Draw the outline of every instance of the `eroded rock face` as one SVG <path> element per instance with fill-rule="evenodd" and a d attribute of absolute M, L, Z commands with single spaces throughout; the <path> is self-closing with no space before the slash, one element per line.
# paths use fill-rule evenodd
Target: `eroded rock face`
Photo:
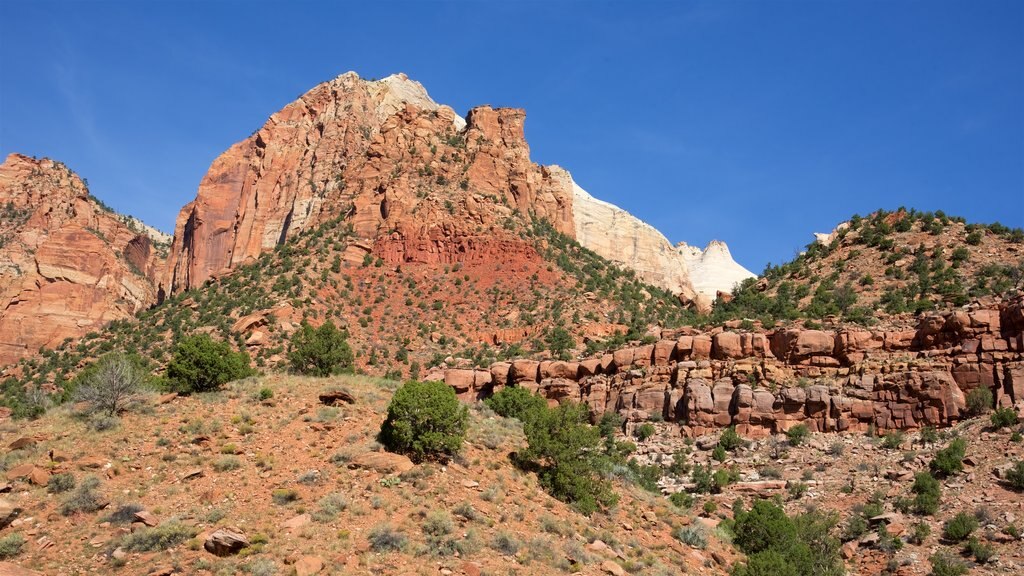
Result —
<path fill-rule="evenodd" d="M 0 355 L 0 367 L 37 352 L 40 347 L 54 347 L 67 338 L 75 338 L 112 320 L 124 318 L 157 301 L 156 284 L 165 264 L 161 253 L 169 238 L 135 220 L 109 211 L 92 198 L 82 180 L 63 164 L 47 159 L 39 160 L 12 153 L 0 167 Z"/>
<path fill-rule="evenodd" d="M 517 109 L 474 108 L 463 121 L 451 108 L 436 104 L 421 85 L 401 74 L 367 82 L 351 72 L 317 86 L 275 114 L 253 136 L 233 146 L 214 161 L 200 185 L 196 199 L 180 211 L 163 286 L 169 294 L 188 289 L 252 259 L 301 232 L 342 216 L 364 252 L 348 255 L 355 260 L 369 254 L 391 263 L 451 264 L 461 262 L 499 262 L 514 254 L 534 250 L 506 226 L 510 219 L 542 219 L 604 257 L 634 269 L 642 279 L 708 306 L 718 290 L 730 291 L 737 278 L 754 276 L 734 263 L 723 245 L 714 243 L 704 253 L 675 248 L 657 230 L 611 204 L 596 200 L 574 183 L 567 170 L 533 164 L 524 135 L 525 112 Z M 698 290 L 690 279 L 696 274 Z"/>
<path fill-rule="evenodd" d="M 928 425 L 945 427 L 966 417 L 966 395 L 980 387 L 991 389 L 996 405 L 1024 411 L 1024 297 L 989 308 L 977 308 L 923 317 L 916 330 L 872 330 L 846 327 L 834 330 L 778 329 L 765 332 L 714 330 L 712 334 L 662 332 L 662 339 L 652 345 L 623 348 L 602 356 L 570 363 L 518 360 L 492 365 L 491 380 L 471 377 L 480 370 L 448 370 L 443 377 L 466 400 L 476 400 L 503 385 L 520 385 L 555 402 L 567 399 L 588 405 L 595 419 L 605 412 L 617 412 L 628 420 L 639 421 L 656 415 L 678 424 L 683 434 L 700 435 L 720 427 L 735 426 L 740 434 L 754 437 L 777 433 L 803 423 L 813 431 L 864 431 L 872 426 L 879 430 L 910 429 Z"/>

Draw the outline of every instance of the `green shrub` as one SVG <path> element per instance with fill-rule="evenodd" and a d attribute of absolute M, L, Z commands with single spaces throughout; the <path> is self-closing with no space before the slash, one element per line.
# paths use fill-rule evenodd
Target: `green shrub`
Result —
<path fill-rule="evenodd" d="M 726 451 L 730 452 L 746 445 L 746 441 L 736 432 L 735 426 L 730 426 L 723 431 L 720 437 L 718 444 L 720 446 Z"/>
<path fill-rule="evenodd" d="M 749 511 L 736 512 L 733 526 L 734 544 L 748 556 L 748 563 L 733 573 L 745 576 L 763 576 L 784 574 L 798 576 L 839 576 L 846 573 L 839 555 L 839 540 L 830 535 L 835 523 L 835 518 L 811 511 L 790 519 L 781 507 L 767 500 L 758 500 Z"/>
<path fill-rule="evenodd" d="M 175 521 L 170 521 L 155 527 L 141 529 L 125 536 L 120 543 L 121 547 L 130 552 L 146 552 L 166 550 L 176 546 L 192 538 L 197 534 L 198 530 Z"/>
<path fill-rule="evenodd" d="M 966 398 L 966 404 L 968 413 L 972 416 L 979 416 L 991 410 L 993 403 L 993 396 L 991 390 L 983 386 L 970 391 Z"/>
<path fill-rule="evenodd" d="M 99 479 L 93 476 L 89 476 L 82 481 L 74 492 L 62 502 L 59 508 L 60 513 L 65 516 L 70 516 L 79 513 L 90 513 L 102 509 L 106 502 L 97 490 L 100 483 Z"/>
<path fill-rule="evenodd" d="M 905 434 L 901 431 L 893 431 L 883 435 L 882 447 L 886 449 L 899 449 L 905 440 Z"/>
<path fill-rule="evenodd" d="M 723 462 L 726 460 L 727 456 L 726 450 L 720 444 L 715 446 L 714 450 L 712 452 L 712 458 L 719 462 Z"/>
<path fill-rule="evenodd" d="M 235 456 L 228 455 L 220 458 L 214 462 L 212 466 L 215 471 L 222 472 L 239 469 L 241 466 L 241 461 Z"/>
<path fill-rule="evenodd" d="M 955 516 L 944 524 L 943 533 L 943 537 L 949 541 L 960 542 L 964 540 L 978 528 L 978 521 L 974 516 L 963 512 L 960 512 Z"/>
<path fill-rule="evenodd" d="M 252 375 L 249 357 L 245 352 L 234 352 L 226 342 L 215 341 L 206 333 L 183 338 L 177 343 L 173 351 L 172 358 L 167 367 L 167 377 L 174 383 L 176 390 L 182 393 L 206 392 L 219 389 L 225 383 Z"/>
<path fill-rule="evenodd" d="M 999 407 L 990 416 L 990 420 L 993 428 L 998 429 L 1015 425 L 1018 423 L 1018 417 L 1014 409 L 1007 407 Z"/>
<path fill-rule="evenodd" d="M 525 388 L 517 386 L 507 386 L 487 399 L 483 402 L 500 416 L 518 419 L 523 422 L 529 421 L 534 415 L 547 408 L 547 401 L 542 397 L 532 393 Z"/>
<path fill-rule="evenodd" d="M 16 556 L 22 552 L 25 541 L 21 534 L 14 533 L 0 538 L 0 560 L 5 560 Z"/>
<path fill-rule="evenodd" d="M 799 424 L 786 431 L 787 439 L 792 446 L 799 446 L 806 440 L 809 435 L 809 430 L 805 424 Z"/>
<path fill-rule="evenodd" d="M 1017 490 L 1024 490 L 1024 460 L 1016 462 L 1006 473 L 1006 480 L 1010 486 Z"/>
<path fill-rule="evenodd" d="M 939 482 L 930 474 L 926 472 L 920 472 L 915 475 L 915 480 L 911 490 L 915 495 L 912 504 L 912 509 L 915 513 L 929 515 L 935 514 L 938 510 L 941 494 L 941 487 Z"/>
<path fill-rule="evenodd" d="M 909 541 L 914 544 L 919 545 L 923 544 L 931 534 L 931 526 L 926 522 L 918 522 L 913 525 Z"/>
<path fill-rule="evenodd" d="M 338 329 L 332 321 L 328 320 L 316 329 L 304 322 L 301 327 L 292 337 L 289 345 L 288 360 L 293 371 L 301 374 L 324 377 L 347 370 L 352 366 L 354 359 L 353 353 L 347 341 L 347 333 Z"/>
<path fill-rule="evenodd" d="M 939 552 L 928 558 L 933 568 L 928 576 L 962 576 L 968 574 L 969 568 L 966 563 L 944 552 Z"/>
<path fill-rule="evenodd" d="M 683 526 L 677 527 L 672 530 L 672 536 L 681 542 L 695 548 L 702 549 L 706 548 L 708 543 L 707 533 L 705 529 L 697 525 Z"/>
<path fill-rule="evenodd" d="M 583 514 L 589 515 L 600 507 L 613 505 L 617 500 L 609 482 L 602 477 L 610 470 L 611 460 L 602 448 L 600 429 L 589 424 L 589 410 L 585 405 L 567 402 L 554 408 L 545 408 L 534 413 L 534 417 L 523 423 L 528 444 L 527 449 L 518 454 L 517 463 L 525 469 L 536 471 L 541 484 L 553 496 L 572 505 Z"/>
<path fill-rule="evenodd" d="M 73 474 L 69 472 L 65 473 L 56 474 L 50 477 L 47 483 L 47 491 L 54 494 L 66 492 L 72 490 L 75 486 L 75 479 Z"/>
<path fill-rule="evenodd" d="M 491 546 L 493 549 L 506 555 L 515 555 L 522 545 L 518 539 L 506 532 L 502 531 L 497 534 L 491 542 Z"/>
<path fill-rule="evenodd" d="M 368 536 L 371 549 L 376 552 L 402 551 L 407 546 L 408 538 L 401 532 L 392 528 L 389 525 L 385 524 L 376 527 L 371 530 Z"/>
<path fill-rule="evenodd" d="M 932 426 L 926 426 L 921 429 L 920 434 L 920 439 L 923 444 L 934 444 L 939 439 L 937 430 Z"/>
<path fill-rule="evenodd" d="M 341 493 L 329 493 L 321 498 L 318 502 L 318 510 L 312 513 L 312 518 L 316 521 L 325 523 L 335 520 L 339 514 L 347 508 L 348 504 L 347 499 Z"/>
<path fill-rule="evenodd" d="M 390 451 L 407 454 L 414 460 L 419 461 L 430 459 L 444 460 L 458 453 L 466 433 L 469 412 L 458 400 L 453 389 L 441 382 L 430 382 L 408 381 L 396 391 L 389 405 L 387 418 L 381 427 L 380 440 Z"/>
<path fill-rule="evenodd" d="M 636 428 L 635 434 L 636 438 L 642 442 L 654 435 L 656 432 L 654 425 L 650 423 L 645 423 Z"/>
<path fill-rule="evenodd" d="M 691 477 L 695 486 L 694 489 L 696 493 L 712 493 L 716 488 L 716 486 L 711 466 L 703 466 L 698 464 L 693 467 Z"/>
<path fill-rule="evenodd" d="M 271 494 L 273 502 L 278 505 L 287 505 L 299 500 L 300 497 L 297 491 L 293 489 L 274 489 Z"/>
<path fill-rule="evenodd" d="M 929 465 L 932 474 L 939 478 L 947 477 L 960 472 L 963 470 L 963 459 L 966 454 L 966 441 L 962 438 L 956 438 L 945 448 L 937 452 L 934 458 Z"/>
<path fill-rule="evenodd" d="M 971 536 L 965 548 L 966 552 L 974 557 L 976 561 L 983 564 L 989 562 L 995 554 L 994 545 L 983 543 L 975 536 Z"/>
<path fill-rule="evenodd" d="M 673 492 L 669 497 L 669 499 L 672 504 L 682 509 L 689 509 L 693 504 L 694 499 L 692 495 L 686 492 Z"/>

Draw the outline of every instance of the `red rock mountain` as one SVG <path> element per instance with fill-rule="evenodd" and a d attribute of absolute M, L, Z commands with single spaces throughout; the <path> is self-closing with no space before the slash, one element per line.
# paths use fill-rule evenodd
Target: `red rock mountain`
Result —
<path fill-rule="evenodd" d="M 691 299 L 696 296 L 685 259 L 660 233 L 621 210 L 594 199 L 577 187 L 568 172 L 556 166 L 541 166 L 531 162 L 523 131 L 525 114 L 522 110 L 484 106 L 472 109 L 464 120 L 448 107 L 434 103 L 421 85 L 400 74 L 377 81 L 366 81 L 351 72 L 317 86 L 275 114 L 258 131 L 217 158 L 201 183 L 195 200 L 183 208 L 178 218 L 164 286 L 169 295 L 194 287 L 258 256 L 302 231 L 344 214 L 363 244 L 347 256 L 354 260 L 370 252 L 388 262 L 450 263 L 499 259 L 522 243 L 502 225 L 508 217 L 546 218 L 559 230 L 604 257 L 632 268 L 645 280 Z M 729 290 L 736 271 L 732 276 L 706 290 L 713 299 L 715 288 Z M 740 267 L 740 276 L 754 276 Z"/>
<path fill-rule="evenodd" d="M 101 327 L 108 321 L 127 317 L 156 301 L 157 274 L 162 273 L 164 262 L 158 244 L 169 239 L 131 218 L 113 213 L 92 197 L 83 181 L 62 163 L 46 159 L 39 160 L 12 153 L 0 167 L 0 350 L 0 365 L 9 364 L 44 347 L 55 347 L 67 338 L 74 338 Z"/>

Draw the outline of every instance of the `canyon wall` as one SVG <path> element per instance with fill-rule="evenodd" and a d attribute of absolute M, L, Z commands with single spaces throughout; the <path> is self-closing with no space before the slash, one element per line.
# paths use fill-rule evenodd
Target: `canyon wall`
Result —
<path fill-rule="evenodd" d="M 482 398 L 508 385 L 522 386 L 552 401 L 571 400 L 587 404 L 594 416 L 615 411 L 633 422 L 656 418 L 678 423 L 683 434 L 696 435 L 733 425 L 746 437 L 766 436 L 804 423 L 813 431 L 864 431 L 873 426 L 879 431 L 934 426 L 947 426 L 965 417 L 966 396 L 977 387 L 990 388 L 997 405 L 1024 410 L 1024 300 L 1019 298 L 1011 302 L 923 317 L 915 330 L 874 330 L 852 326 L 823 331 L 786 327 L 764 332 L 719 328 L 706 333 L 691 329 L 663 332 L 659 341 L 573 362 L 524 360 L 497 363 L 485 369 L 455 368 L 436 370 L 426 377 L 445 380 L 464 400 Z"/>
<path fill-rule="evenodd" d="M 55 347 L 68 338 L 76 338 L 112 320 L 126 318 L 157 300 L 156 286 L 164 265 L 159 247 L 170 239 L 133 219 L 111 212 L 91 197 L 83 181 L 63 164 L 47 159 L 39 160 L 12 153 L 0 167 L 0 303 L 0 366 L 12 363 L 20 358 L 37 353 L 40 347 Z"/>

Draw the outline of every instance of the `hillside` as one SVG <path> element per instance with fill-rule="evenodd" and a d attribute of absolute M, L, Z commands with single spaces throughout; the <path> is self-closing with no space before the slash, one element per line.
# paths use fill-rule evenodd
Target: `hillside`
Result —
<path fill-rule="evenodd" d="M 169 238 L 129 217 L 116 214 L 93 196 L 79 176 L 59 162 L 11 154 L 0 166 L 0 366 L 74 339 L 113 320 L 126 319 L 157 301 L 157 278 L 162 272 Z"/>
<path fill-rule="evenodd" d="M 777 266 L 769 265 L 759 279 L 746 281 L 739 290 L 718 305 L 712 318 L 716 322 L 739 318 L 760 319 L 767 327 L 779 320 L 811 319 L 817 321 L 832 319 L 868 325 L 881 321 L 913 324 L 913 315 L 934 310 L 950 310 L 978 300 L 999 299 L 1020 291 L 1024 277 L 1024 232 L 999 225 L 968 224 L 962 219 L 943 214 L 901 209 L 894 212 L 879 210 L 867 217 L 855 216 L 830 234 L 823 234 L 793 261 Z"/>
<path fill-rule="evenodd" d="M 0 427 L 0 441 L 5 447 L 23 437 L 19 449 L 5 451 L 2 464 L 15 490 L 0 497 L 0 522 L 10 524 L 1 535 L 22 534 L 28 542 L 14 561 L 35 574 L 290 574 L 313 574 L 312 567 L 322 566 L 322 574 L 624 574 L 723 574 L 734 553 L 714 539 L 705 550 L 686 545 L 671 535 L 674 528 L 707 522 L 640 488 L 619 484 L 621 503 L 610 513 L 586 517 L 544 493 L 533 475 L 516 469 L 508 454 L 524 445 L 522 427 L 479 406 L 472 410 L 467 444 L 458 458 L 446 465 L 428 463 L 413 465 L 407 458 L 381 452 L 375 437 L 397 382 L 361 377 L 318 379 L 272 376 L 235 382 L 222 392 L 170 399 L 153 397 L 149 408 L 124 415 L 116 428 L 98 433 L 67 410 L 55 411 L 35 422 Z M 252 545 L 237 556 L 220 558 L 202 550 L 207 535 L 225 526 L 243 533 Z M 354 405 L 324 406 L 317 395 L 342 386 L 354 395 Z M 60 482 L 22 477 L 18 467 L 25 464 Z M 133 551 L 131 532 L 136 546 L 156 545 L 162 533 L 167 550 Z M 89 477 L 98 479 L 91 501 L 80 494 Z M 65 515 L 68 502 L 76 503 L 85 510 Z M 83 505 L 93 501 L 107 504 L 101 511 Z M 372 535 L 385 526 L 387 538 Z"/>

